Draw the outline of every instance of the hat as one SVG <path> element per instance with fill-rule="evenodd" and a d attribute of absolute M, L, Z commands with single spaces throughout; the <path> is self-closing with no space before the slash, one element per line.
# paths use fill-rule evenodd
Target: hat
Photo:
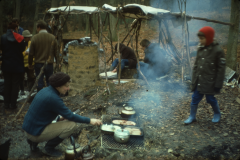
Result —
<path fill-rule="evenodd" d="M 62 72 L 58 72 L 56 73 L 51 76 L 50 76 L 49 80 L 49 84 L 54 87 L 60 87 L 64 85 L 65 84 L 70 81 L 70 76 Z"/>
<path fill-rule="evenodd" d="M 214 40 L 214 36 L 215 32 L 213 28 L 208 26 L 206 26 L 204 27 L 199 30 L 201 36 L 202 33 L 205 37 L 206 39 L 206 46 L 209 46 Z"/>
<path fill-rule="evenodd" d="M 30 30 L 25 30 L 22 32 L 22 36 L 25 37 L 32 37 L 32 34 L 28 31 Z"/>

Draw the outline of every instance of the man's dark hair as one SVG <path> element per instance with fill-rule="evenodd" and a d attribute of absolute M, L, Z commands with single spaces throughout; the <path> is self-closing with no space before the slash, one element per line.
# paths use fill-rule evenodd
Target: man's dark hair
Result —
<path fill-rule="evenodd" d="M 141 46 L 144 47 L 148 47 L 151 42 L 149 40 L 145 39 L 143 39 L 140 43 Z"/>
<path fill-rule="evenodd" d="M 7 29 L 11 29 L 15 30 L 18 26 L 16 23 L 12 22 L 11 21 L 8 25 Z"/>
<path fill-rule="evenodd" d="M 17 18 L 13 18 L 12 21 L 14 23 L 19 23 L 19 19 Z"/>
<path fill-rule="evenodd" d="M 45 21 L 41 20 L 40 19 L 37 23 L 37 28 L 46 29 L 47 27 L 47 25 Z"/>

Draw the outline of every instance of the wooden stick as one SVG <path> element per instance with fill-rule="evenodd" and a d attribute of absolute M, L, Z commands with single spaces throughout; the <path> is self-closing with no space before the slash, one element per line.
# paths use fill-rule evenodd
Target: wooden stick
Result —
<path fill-rule="evenodd" d="M 119 58 L 118 69 L 119 69 L 118 76 L 118 83 L 120 86 L 121 72 L 121 54 L 119 50 L 119 29 L 115 28 L 117 29 L 118 39 L 117 53 L 119 54 Z M 119 8 L 118 6 L 117 13 L 117 19 L 118 17 L 117 23 L 119 20 Z"/>
<path fill-rule="evenodd" d="M 201 20 L 209 22 L 217 23 L 225 25 L 235 26 L 234 25 L 233 23 L 229 23 L 215 20 L 205 18 L 197 17 L 186 15 L 186 18 L 196 19 L 197 20 Z M 183 15 L 180 13 L 171 13 L 171 15 L 173 15 L 177 17 L 181 17 Z"/>
<path fill-rule="evenodd" d="M 100 50 L 100 44 L 102 44 L 104 55 L 104 61 L 105 59 L 104 65 L 104 69 L 106 80 L 106 86 L 109 94 L 111 94 L 108 83 L 108 80 L 106 68 L 106 58 L 105 47 L 102 41 L 102 34 L 103 36 L 102 31 L 102 24 L 101 17 L 100 13 L 98 13 L 99 19 L 100 29 L 100 33 L 99 42 L 98 45 Z"/>
<path fill-rule="evenodd" d="M 138 72 L 142 75 L 143 78 L 150 88 L 151 88 L 151 87 L 146 78 L 141 71 L 140 68 L 139 60 L 134 50 L 133 43 L 132 39 L 130 39 L 131 41 L 131 45 L 135 55 L 136 55 L 137 59 L 138 69 L 137 67 Z M 123 17 L 124 22 L 126 26 L 128 32 L 129 32 L 128 29 L 128 27 L 124 17 L 122 16 L 120 12 L 119 12 L 121 16 L 122 17 Z M 137 21 L 137 23 L 138 23 L 138 22 Z"/>
<path fill-rule="evenodd" d="M 112 55 L 113 56 L 106 62 L 108 63 L 112 57 L 112 62 L 113 64 L 113 57 L 115 52 L 113 52 L 114 49 L 112 45 L 112 35 L 110 25 L 110 18 L 109 13 L 106 14 L 108 14 L 109 28 L 110 37 L 111 45 L 112 49 L 111 47 Z"/>
<path fill-rule="evenodd" d="M 35 82 L 30 92 L 29 93 L 29 94 L 26 99 L 22 106 L 16 115 L 14 119 L 14 120 L 17 119 L 18 116 L 21 112 L 25 106 L 29 99 L 32 93 L 36 87 L 38 82 L 38 81 L 43 73 L 45 67 L 47 66 L 48 62 L 51 58 L 51 56 L 49 56 L 48 60 L 46 60 L 42 68 L 41 69 L 41 70 L 35 81 Z M 51 48 L 53 47 L 54 41 L 52 41 Z"/>
<path fill-rule="evenodd" d="M 129 35 L 133 29 L 133 26 L 131 29 L 122 41 L 121 43 L 125 43 L 124 42 Z"/>
<path fill-rule="evenodd" d="M 185 24 L 184 22 L 185 34 L 186 51 L 189 65 L 189 75 L 192 80 L 192 69 L 191 64 L 190 53 L 189 44 L 188 46 L 189 40 L 188 28 L 187 24 L 188 26 L 187 21 L 186 15 L 185 13 L 184 16 L 185 22 L 184 20 Z M 185 8 L 185 12 L 186 14 L 186 1 L 184 1 Z"/>

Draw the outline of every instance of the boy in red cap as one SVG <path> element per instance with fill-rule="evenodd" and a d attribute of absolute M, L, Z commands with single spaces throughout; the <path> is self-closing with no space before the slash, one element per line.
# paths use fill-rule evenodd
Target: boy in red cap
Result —
<path fill-rule="evenodd" d="M 214 29 L 208 26 L 205 26 L 199 30 L 198 34 L 200 44 L 199 44 L 195 63 L 193 68 L 192 79 L 192 90 L 193 92 L 191 106 L 190 115 L 188 119 L 184 121 L 185 124 L 189 124 L 196 121 L 196 115 L 198 104 L 202 99 L 205 94 L 207 102 L 212 106 L 214 113 L 213 117 L 212 122 L 219 122 L 221 115 L 218 103 L 214 95 L 220 92 L 221 87 L 222 89 L 224 79 L 225 71 L 225 67 L 226 61 L 223 50 L 221 49 L 219 45 L 214 39 Z"/>

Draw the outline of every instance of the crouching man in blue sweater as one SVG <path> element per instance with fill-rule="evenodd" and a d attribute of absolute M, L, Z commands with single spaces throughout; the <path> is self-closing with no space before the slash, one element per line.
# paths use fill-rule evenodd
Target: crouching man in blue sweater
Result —
<path fill-rule="evenodd" d="M 27 140 L 30 145 L 31 151 L 37 151 L 38 149 L 37 145 L 40 142 L 48 141 L 43 149 L 43 153 L 44 153 L 50 156 L 57 157 L 61 156 L 63 154 L 54 148 L 61 143 L 64 139 L 69 137 L 73 133 L 77 126 L 76 122 L 79 123 L 85 123 L 95 125 L 100 125 L 103 123 L 97 119 L 92 119 L 75 114 L 68 109 L 63 102 L 63 100 L 58 96 L 61 94 L 65 94 L 69 89 L 70 79 L 69 75 L 59 72 L 57 73 L 52 75 L 49 79 L 50 86 L 45 88 L 38 92 L 31 104 L 27 113 L 24 119 L 22 128 L 26 131 L 27 136 Z M 60 120 L 67 119 L 67 121 L 59 121 L 53 124 L 52 121 L 59 115 L 63 116 Z"/>

